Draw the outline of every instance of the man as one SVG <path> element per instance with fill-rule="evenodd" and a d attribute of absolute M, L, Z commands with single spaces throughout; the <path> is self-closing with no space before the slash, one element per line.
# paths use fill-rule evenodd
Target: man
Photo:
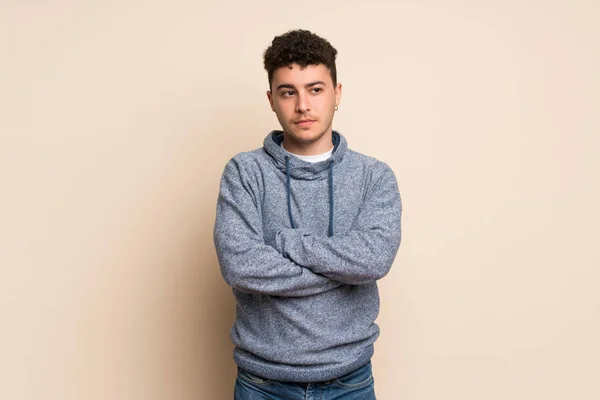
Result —
<path fill-rule="evenodd" d="M 238 154 L 227 163 L 221 181 L 214 232 L 215 245 L 223 278 L 232 288 L 237 303 L 235 323 L 231 330 L 231 339 L 235 345 L 234 359 L 238 366 L 234 399 L 375 399 L 371 360 L 380 328 L 374 323 L 379 311 L 379 295 L 376 281 L 387 274 L 399 249 L 401 234 L 401 201 L 395 175 L 385 163 L 350 150 L 344 136 L 332 129 L 332 121 L 341 99 L 342 85 L 337 82 L 335 59 L 337 52 L 328 41 L 308 31 L 297 30 L 275 37 L 263 57 L 269 80 L 268 100 L 283 129 L 266 135 L 262 148 Z"/>

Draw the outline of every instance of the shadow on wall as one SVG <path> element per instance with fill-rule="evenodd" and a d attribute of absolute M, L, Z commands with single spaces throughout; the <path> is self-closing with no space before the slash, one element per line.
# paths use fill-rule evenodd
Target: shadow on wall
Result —
<path fill-rule="evenodd" d="M 187 400 L 232 398 L 236 373 L 229 333 L 235 317 L 235 303 L 231 290 L 222 279 L 213 242 L 213 231 L 220 179 L 225 164 L 236 152 L 253 147 L 262 132 L 250 138 L 240 137 L 240 141 L 231 140 L 231 118 L 224 114 L 185 117 L 174 133 L 166 132 L 160 127 L 152 130 L 147 116 L 152 115 L 147 108 L 131 118 L 133 125 L 145 135 L 131 147 L 109 160 L 116 165 L 111 175 L 101 176 L 107 183 L 97 195 L 104 207 L 91 212 L 96 223 L 85 242 L 91 247 L 84 252 L 90 262 L 75 272 L 82 274 L 74 306 L 72 345 L 74 349 L 71 358 L 57 350 L 56 359 L 66 359 L 80 379 L 60 390 L 85 391 L 83 397 L 91 399 L 170 399 Z M 66 335 L 40 335 L 49 350 L 59 347 L 48 340 Z M 49 379 L 50 384 L 62 385 L 65 380 Z M 53 326 L 69 326 L 52 321 Z"/>
<path fill-rule="evenodd" d="M 86 322 L 81 328 L 88 339 L 80 363 L 86 367 L 85 375 L 91 377 L 100 373 L 107 378 L 84 384 L 92 393 L 106 393 L 106 386 L 114 387 L 116 398 L 139 398 L 140 393 L 149 394 L 143 398 L 188 400 L 232 398 L 237 370 L 232 356 L 233 346 L 228 335 L 235 318 L 235 301 L 231 290 L 221 276 L 213 241 L 213 232 L 220 179 L 226 163 L 237 153 L 260 147 L 267 132 L 255 116 L 265 114 L 264 102 L 255 101 L 244 104 L 210 104 L 210 109 L 201 104 L 190 110 L 190 102 L 164 95 L 160 100 L 129 111 L 131 125 L 144 135 L 122 157 L 123 168 L 115 170 L 128 176 L 123 186 L 107 188 L 119 200 L 101 224 L 106 224 L 92 242 L 107 240 L 108 258 L 96 270 L 98 275 L 91 282 L 89 309 L 99 312 L 86 314 Z M 110 330 L 100 335 L 95 332 L 108 324 L 112 324 Z M 151 115 L 161 115 L 161 124 L 155 123 Z M 187 112 L 177 112 L 187 104 Z M 123 126 L 123 134 L 130 130 Z"/>
<path fill-rule="evenodd" d="M 231 289 L 224 281 L 221 275 L 214 247 L 213 232 L 220 179 L 226 163 L 236 153 L 260 147 L 265 133 L 260 127 L 248 135 L 248 127 L 241 128 L 239 121 L 251 121 L 258 112 L 257 104 L 234 107 L 238 110 L 244 110 L 234 121 L 226 110 L 215 112 L 208 127 L 204 118 L 187 126 L 181 146 L 181 152 L 172 156 L 187 159 L 171 174 L 171 180 L 183 178 L 186 182 L 177 197 L 181 200 L 176 212 L 171 218 L 178 221 L 180 236 L 176 239 L 170 239 L 172 248 L 181 252 L 172 259 L 179 259 L 179 264 L 171 265 L 168 282 L 155 282 L 162 287 L 154 287 L 154 296 L 164 293 L 170 304 L 159 319 L 168 322 L 164 338 L 167 342 L 166 346 L 175 352 L 161 358 L 177 364 L 174 372 L 172 366 L 161 367 L 164 386 L 171 387 L 177 385 L 180 389 L 173 391 L 177 399 L 232 399 L 237 369 L 232 357 L 233 346 L 228 335 L 235 318 L 235 302 Z M 164 249 L 159 252 L 165 258 Z"/>

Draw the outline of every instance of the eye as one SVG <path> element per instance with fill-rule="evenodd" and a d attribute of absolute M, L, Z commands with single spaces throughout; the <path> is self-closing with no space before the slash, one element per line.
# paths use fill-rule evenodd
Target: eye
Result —
<path fill-rule="evenodd" d="M 321 88 L 313 88 L 313 90 L 312 88 L 313 92 L 318 93 L 323 91 L 323 89 Z"/>
<path fill-rule="evenodd" d="M 285 91 L 280 94 L 284 97 L 289 97 L 293 95 L 294 93 L 294 91 L 290 90 L 289 91 Z"/>

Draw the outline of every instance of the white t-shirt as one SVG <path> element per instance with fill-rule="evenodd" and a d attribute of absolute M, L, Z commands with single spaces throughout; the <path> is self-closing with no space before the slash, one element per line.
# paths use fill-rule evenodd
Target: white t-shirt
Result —
<path fill-rule="evenodd" d="M 292 153 L 288 151 L 284 148 L 284 143 L 282 142 L 281 146 L 285 152 L 298 158 L 302 160 L 307 161 L 312 163 L 316 163 L 327 159 L 331 157 L 332 153 L 333 153 L 334 147 L 331 148 L 328 152 L 316 155 L 300 155 Z"/>

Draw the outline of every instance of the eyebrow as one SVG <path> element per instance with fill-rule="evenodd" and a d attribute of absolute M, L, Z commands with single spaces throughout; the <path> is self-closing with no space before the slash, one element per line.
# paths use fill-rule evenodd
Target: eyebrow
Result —
<path fill-rule="evenodd" d="M 277 90 L 284 89 L 282 88 L 296 89 L 296 87 L 294 85 L 290 84 L 281 84 L 277 86 Z M 314 81 L 305 85 L 305 87 L 311 87 L 317 85 L 322 85 L 326 86 L 326 83 L 322 81 Z"/>

